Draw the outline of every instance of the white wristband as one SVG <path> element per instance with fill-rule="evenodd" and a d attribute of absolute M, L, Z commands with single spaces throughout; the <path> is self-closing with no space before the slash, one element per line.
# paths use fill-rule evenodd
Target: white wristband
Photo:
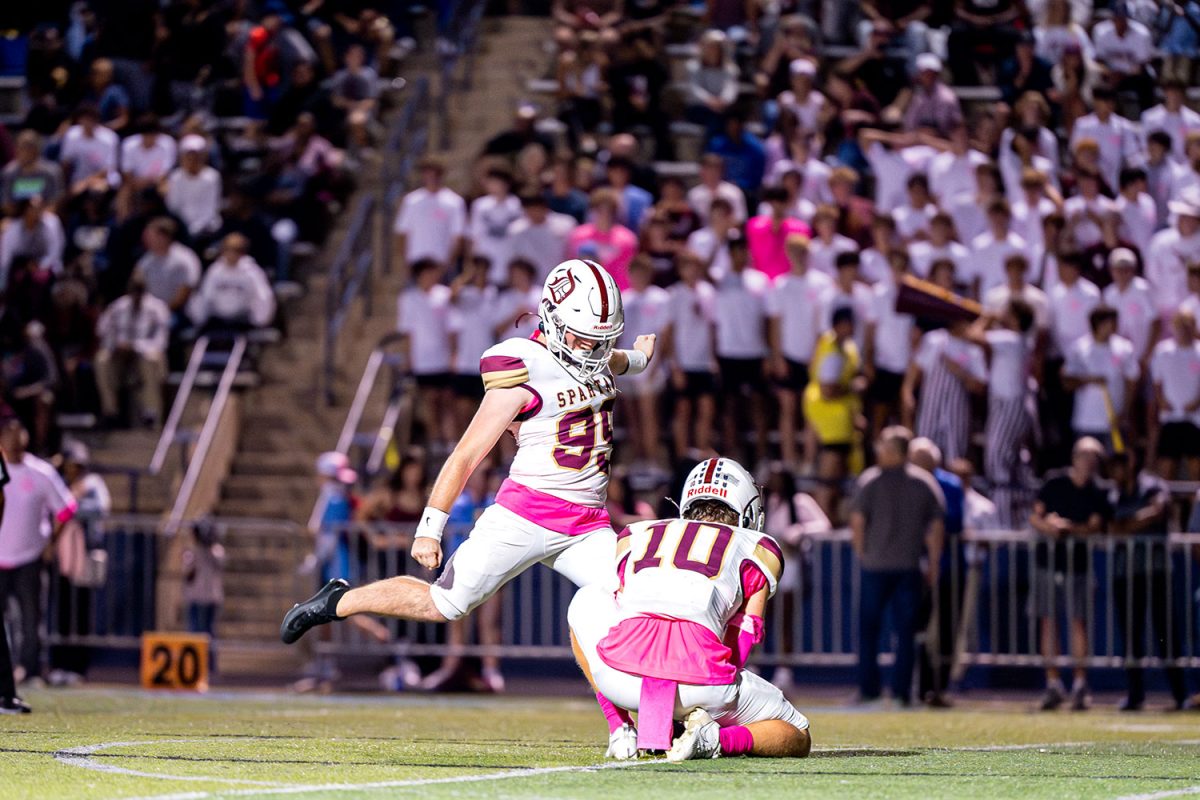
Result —
<path fill-rule="evenodd" d="M 649 360 L 645 353 L 637 350 L 623 350 L 628 362 L 627 370 L 622 374 L 631 376 L 643 372 L 648 366 Z"/>
<path fill-rule="evenodd" d="M 444 529 L 448 520 L 448 513 L 427 505 L 414 534 L 414 538 L 429 538 L 439 542 L 442 538 Z"/>

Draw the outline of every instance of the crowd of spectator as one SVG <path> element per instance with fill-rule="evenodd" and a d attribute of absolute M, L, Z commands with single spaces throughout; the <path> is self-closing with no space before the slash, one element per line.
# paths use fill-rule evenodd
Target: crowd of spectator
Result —
<path fill-rule="evenodd" d="M 353 172 L 375 163 L 381 89 L 406 53 L 384 3 L 241 3 L 218 0 L 137 0 L 122 3 L 86 2 L 21 11 L 27 22 L 6 52 L 5 71 L 25 77 L 25 112 L 0 127 L 0 406 L 26 423 L 34 452 L 46 453 L 58 443 L 60 419 L 77 426 L 157 425 L 162 419 L 165 376 L 183 365 L 188 343 L 203 331 L 268 327 L 276 321 L 275 288 L 290 279 L 292 254 L 322 242 L 353 186 Z"/>
<path fill-rule="evenodd" d="M 1200 293 L 1200 114 L 1188 106 L 1200 11 L 1189 4 L 1047 0 L 747 4 L 565 1 L 553 4 L 552 101 L 520 103 L 511 126 L 486 142 L 465 196 L 444 185 L 445 165 L 431 158 L 420 164 L 420 186 L 402 199 L 394 223 L 397 252 L 416 282 L 400 299 L 400 329 L 408 333 L 428 441 L 436 453 L 453 443 L 480 388 L 467 379 L 484 347 L 531 325 L 540 280 L 561 257 L 595 258 L 611 271 L 625 294 L 627 334 L 660 333 L 659 358 L 622 396 L 627 455 L 637 468 L 664 467 L 717 450 L 763 468 L 773 460 L 818 481 L 817 500 L 834 522 L 844 520 L 842 483 L 872 462 L 870 440 L 889 424 L 905 424 L 937 445 L 946 461 L 972 459 L 997 503 L 1001 526 L 1026 526 L 1041 474 L 1068 463 L 1073 442 L 1089 435 L 1169 477 L 1200 478 L 1200 347 L 1194 340 Z M 977 321 L 917 311 L 896 302 L 908 275 L 920 278 L 983 305 Z"/>

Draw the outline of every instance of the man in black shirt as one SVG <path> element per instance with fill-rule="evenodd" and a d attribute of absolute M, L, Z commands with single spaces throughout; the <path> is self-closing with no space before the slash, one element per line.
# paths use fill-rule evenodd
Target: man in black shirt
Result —
<path fill-rule="evenodd" d="M 1088 576 L 1089 551 L 1082 537 L 1101 532 L 1111 514 L 1106 492 L 1096 479 L 1105 450 L 1095 438 L 1085 437 L 1074 443 L 1070 467 L 1049 474 L 1038 495 L 1030 521 L 1035 530 L 1051 541 L 1037 543 L 1031 601 L 1034 614 L 1039 618 L 1041 651 L 1046 663 L 1047 688 L 1041 704 L 1041 710 L 1054 710 L 1063 703 L 1065 694 L 1056 660 L 1059 642 L 1057 620 L 1059 611 L 1065 608 L 1070 624 L 1070 650 L 1075 663 L 1071 699 L 1072 710 L 1085 710 L 1089 702 L 1084 661 L 1088 645 L 1087 625 L 1090 618 L 1091 592 Z"/>
<path fill-rule="evenodd" d="M 1169 610 L 1179 598 L 1174 597 L 1167 563 L 1170 557 L 1166 541 L 1169 489 L 1163 479 L 1151 474 L 1139 473 L 1135 463 L 1123 456 L 1116 456 L 1110 462 L 1109 475 L 1113 483 L 1110 495 L 1113 512 L 1112 532 L 1137 537 L 1118 541 L 1113 557 L 1113 606 L 1123 645 L 1122 653 L 1126 659 L 1141 659 L 1147 655 L 1147 637 L 1152 639 L 1151 651 L 1169 659 L 1182 655 L 1181 627 Z M 1130 665 L 1127 669 L 1127 696 L 1118 709 L 1125 711 L 1140 711 L 1145 701 L 1144 668 Z M 1189 703 L 1184 670 L 1179 667 L 1167 667 L 1166 673 L 1176 709 L 1183 710 Z M 1149 626 L 1146 622 L 1147 605 L 1150 611 Z"/>

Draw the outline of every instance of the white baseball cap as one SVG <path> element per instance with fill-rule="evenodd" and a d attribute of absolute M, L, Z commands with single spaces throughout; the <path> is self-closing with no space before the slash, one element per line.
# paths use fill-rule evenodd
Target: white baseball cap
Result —
<path fill-rule="evenodd" d="M 1128 248 L 1120 247 L 1113 250 L 1108 257 L 1108 265 L 1110 269 L 1122 266 L 1136 268 L 1137 264 L 1137 259 L 1133 251 Z"/>
<path fill-rule="evenodd" d="M 196 134 L 190 134 L 183 137 L 179 144 L 179 150 L 184 153 L 191 152 L 208 152 L 208 142 L 204 137 Z"/>
<path fill-rule="evenodd" d="M 943 67 L 941 59 L 936 54 L 927 52 L 918 56 L 915 63 L 918 71 L 931 71 L 940 73 Z"/>
<path fill-rule="evenodd" d="M 789 69 L 792 76 L 804 75 L 810 77 L 815 77 L 817 71 L 816 64 L 811 60 L 804 58 L 798 58 L 790 62 Z"/>
<path fill-rule="evenodd" d="M 1185 190 L 1177 200 L 1173 200 L 1168 203 L 1169 212 L 1181 216 L 1186 216 L 1200 218 L 1200 193 L 1193 190 Z"/>

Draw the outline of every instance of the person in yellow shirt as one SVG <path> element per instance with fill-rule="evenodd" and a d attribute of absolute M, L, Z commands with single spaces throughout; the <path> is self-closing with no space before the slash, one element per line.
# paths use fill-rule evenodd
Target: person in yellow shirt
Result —
<path fill-rule="evenodd" d="M 862 395 L 864 379 L 861 375 L 861 357 L 853 338 L 855 323 L 853 310 L 847 306 L 833 312 L 831 329 L 822 334 L 816 346 L 810 367 L 810 379 L 803 396 L 804 415 L 813 429 L 818 444 L 817 477 L 823 484 L 814 496 L 826 514 L 834 519 L 841 483 L 852 469 L 856 474 L 863 469 L 862 432 L 866 422 L 862 412 Z"/>

